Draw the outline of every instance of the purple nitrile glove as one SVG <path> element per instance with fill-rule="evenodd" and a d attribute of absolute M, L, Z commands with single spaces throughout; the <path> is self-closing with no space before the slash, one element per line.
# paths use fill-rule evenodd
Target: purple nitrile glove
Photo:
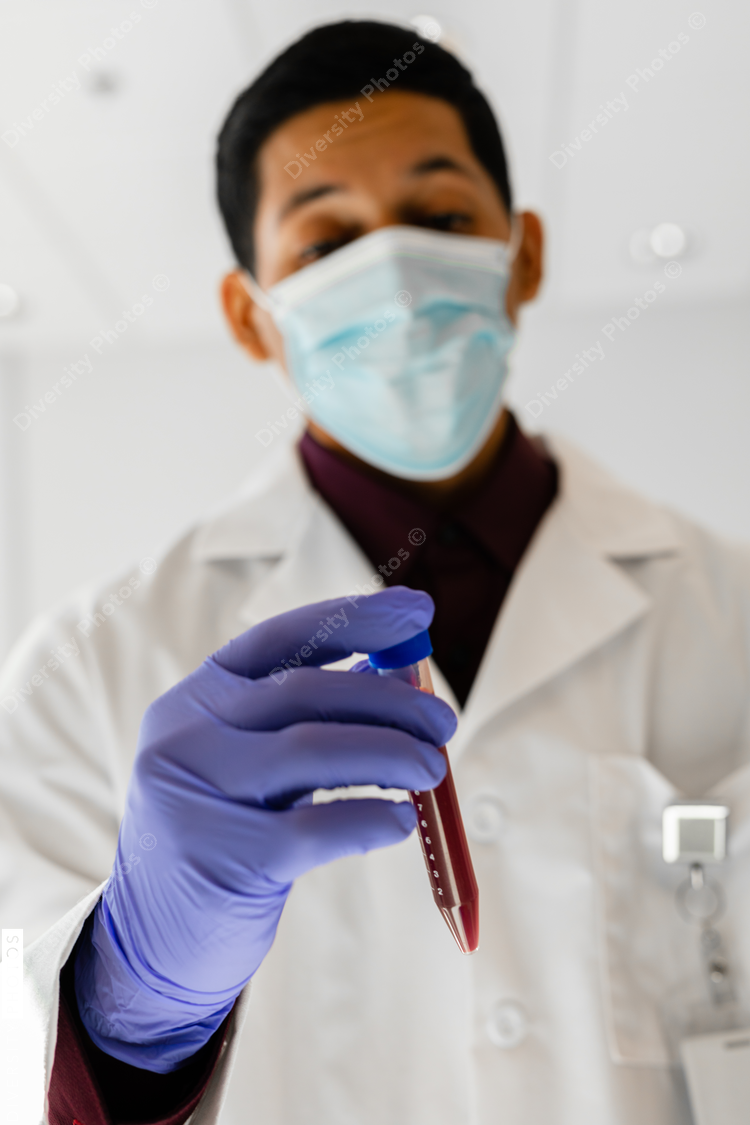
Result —
<path fill-rule="evenodd" d="M 314 789 L 373 783 L 384 788 L 428 790 L 442 781 L 446 764 L 436 748 L 452 737 L 457 719 L 447 704 L 396 679 L 320 668 L 352 653 L 377 651 L 408 639 L 429 626 L 435 609 L 428 595 L 400 587 L 373 595 L 308 605 L 263 622 L 229 643 L 147 709 L 143 720 L 112 873 L 77 958 L 75 978 L 79 1011 L 90 1037 L 104 1052 L 133 1065 L 163 1073 L 177 1068 L 210 1038 L 268 952 L 294 878 L 317 865 L 402 841 L 416 825 L 412 805 L 376 799 L 310 804 Z"/>

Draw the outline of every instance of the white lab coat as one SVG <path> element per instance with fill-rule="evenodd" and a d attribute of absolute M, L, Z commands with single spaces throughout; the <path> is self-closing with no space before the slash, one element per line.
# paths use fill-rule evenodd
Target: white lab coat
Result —
<path fill-rule="evenodd" d="M 579 453 L 556 440 L 551 445 L 561 469 L 560 494 L 540 525 L 511 586 L 450 751 L 470 834 L 480 891 L 481 949 L 472 959 L 459 954 L 432 901 L 417 840 L 313 871 L 296 882 L 274 946 L 245 995 L 214 1081 L 193 1121 L 229 1125 L 674 1125 L 690 1121 L 681 1078 L 671 1058 L 662 1015 L 669 999 L 701 994 L 697 936 L 674 908 L 674 890 L 686 873 L 661 861 L 661 810 L 674 796 L 713 794 L 731 806 L 731 857 L 721 872 L 729 907 L 721 927 L 736 976 L 743 987 L 750 967 L 750 558 L 627 490 Z M 374 569 L 306 480 L 295 453 L 280 449 L 236 501 L 178 542 L 150 575 L 148 561 L 93 595 L 81 595 L 34 624 L 3 673 L 0 702 L 28 683 L 35 690 L 3 718 L 0 812 L 2 926 L 23 926 L 28 944 L 24 1019 L 0 1021 L 6 1122 L 39 1122 L 54 1053 L 58 974 L 110 868 L 141 715 L 148 704 L 238 631 L 283 610 L 364 587 Z M 437 693 L 453 698 L 438 669 Z M 36 673 L 49 658 L 61 666 Z"/>

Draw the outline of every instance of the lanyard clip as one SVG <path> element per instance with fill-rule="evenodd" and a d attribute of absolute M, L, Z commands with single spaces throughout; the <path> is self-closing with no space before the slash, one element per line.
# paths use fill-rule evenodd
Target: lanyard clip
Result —
<path fill-rule="evenodd" d="M 686 801 L 666 806 L 663 815 L 663 857 L 666 863 L 686 863 L 692 866 L 720 862 L 726 858 L 728 811 L 727 805 L 702 801 Z"/>
<path fill-rule="evenodd" d="M 727 959 L 723 951 L 721 937 L 714 925 L 724 912 L 726 905 L 723 891 L 719 883 L 705 879 L 704 865 L 721 863 L 726 857 L 729 808 L 723 804 L 700 801 L 687 801 L 668 806 L 663 812 L 663 858 L 668 863 L 686 863 L 689 867 L 688 878 L 677 888 L 676 903 L 679 912 L 685 920 L 701 925 L 700 947 L 712 1004 L 719 1007 L 734 1001 L 734 993 Z"/>

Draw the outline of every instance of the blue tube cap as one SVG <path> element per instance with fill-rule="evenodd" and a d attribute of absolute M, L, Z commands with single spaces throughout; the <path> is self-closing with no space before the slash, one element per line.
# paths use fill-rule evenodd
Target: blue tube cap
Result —
<path fill-rule="evenodd" d="M 433 650 L 428 630 L 424 630 L 408 640 L 369 655 L 370 664 L 377 669 L 387 670 L 401 668 L 414 664 L 430 655 Z"/>

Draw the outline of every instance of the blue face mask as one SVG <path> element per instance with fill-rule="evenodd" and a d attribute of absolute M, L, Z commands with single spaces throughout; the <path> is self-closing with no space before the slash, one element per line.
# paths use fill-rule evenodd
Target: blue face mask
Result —
<path fill-rule="evenodd" d="M 494 427 L 501 409 L 508 355 L 516 336 L 504 306 L 513 254 L 511 245 L 490 239 L 428 231 L 410 227 L 387 227 L 362 237 L 287 278 L 264 294 L 250 277 L 247 282 L 253 297 L 270 311 L 284 338 L 288 370 L 300 394 L 309 402 L 309 416 L 357 457 L 394 476 L 415 480 L 439 480 L 453 476 L 473 459 Z M 330 389 L 305 395 L 312 386 Z"/>

